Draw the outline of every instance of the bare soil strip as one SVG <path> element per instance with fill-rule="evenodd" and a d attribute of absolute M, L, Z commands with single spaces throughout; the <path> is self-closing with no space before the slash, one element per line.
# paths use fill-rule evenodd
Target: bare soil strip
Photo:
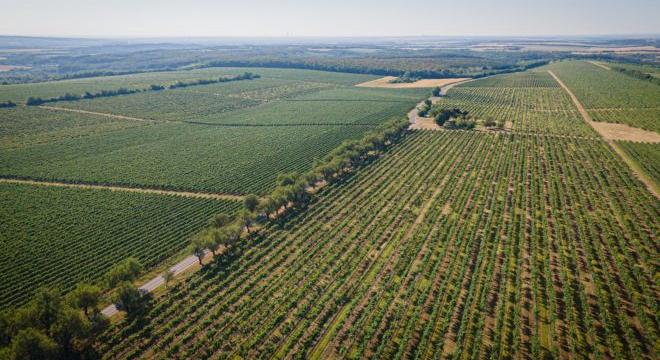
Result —
<path fill-rule="evenodd" d="M 587 61 L 590 63 L 605 70 L 610 70 L 612 69 L 608 66 L 602 63 L 595 61 Z"/>
<path fill-rule="evenodd" d="M 632 128 L 636 131 L 644 131 L 644 130 L 633 128 L 626 125 L 600 123 L 594 122 L 577 98 L 570 90 L 552 71 L 548 70 L 548 72 L 559 84 L 569 96 L 572 100 L 585 121 L 595 129 L 608 143 L 612 148 L 624 161 L 629 167 L 633 173 L 647 188 L 656 198 L 660 199 L 660 194 L 654 181 L 618 146 L 614 140 L 628 140 L 618 137 L 612 137 L 621 131 L 630 132 Z M 617 132 L 610 132 L 604 131 L 603 125 L 621 125 L 630 129 L 619 127 Z M 639 136 L 635 138 L 638 139 L 632 141 L 647 141 L 645 140 L 639 140 Z M 647 132 L 655 135 L 658 136 L 658 134 L 651 132 Z"/>
<path fill-rule="evenodd" d="M 101 190 L 118 191 L 163 195 L 216 200 L 223 200 L 242 201 L 243 197 L 239 195 L 229 194 L 208 193 L 165 190 L 157 189 L 143 188 L 127 187 L 107 185 L 101 185 L 57 182 L 30 180 L 7 178 L 0 178 L 0 183 L 20 184 L 40 186 L 48 186 L 72 188 Z"/>
<path fill-rule="evenodd" d="M 127 116 L 113 114 L 96 112 L 77 109 L 65 108 L 64 107 L 46 106 L 42 105 L 40 108 L 57 111 L 63 111 L 94 115 L 108 117 L 121 120 L 126 120 L 148 122 L 174 122 L 167 120 L 155 120 L 140 118 L 131 117 Z"/>
<path fill-rule="evenodd" d="M 471 79 L 467 78 L 455 78 L 433 79 L 423 79 L 410 83 L 390 83 L 390 81 L 397 78 L 393 76 L 387 76 L 382 78 L 357 84 L 356 87 L 381 88 L 433 88 L 439 86 L 441 87 L 455 83 L 463 82 Z"/>

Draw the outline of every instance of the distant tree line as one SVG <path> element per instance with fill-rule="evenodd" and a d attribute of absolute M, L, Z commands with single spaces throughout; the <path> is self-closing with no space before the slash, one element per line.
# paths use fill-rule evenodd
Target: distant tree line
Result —
<path fill-rule="evenodd" d="M 1 102 L 0 104 L 0 108 L 12 108 L 17 106 L 14 102 L 10 101 L 5 101 L 7 102 Z"/>
<path fill-rule="evenodd" d="M 420 77 L 414 76 L 408 71 L 407 71 L 403 73 L 403 74 L 396 78 L 389 81 L 389 83 L 412 83 L 417 81 L 421 79 Z"/>
<path fill-rule="evenodd" d="M 197 80 L 186 82 L 178 81 L 175 83 L 168 86 L 169 89 L 173 89 L 186 87 L 190 86 L 205 85 L 219 83 L 235 81 L 246 80 L 250 80 L 260 78 L 260 75 L 249 72 L 242 73 L 244 74 L 228 77 L 221 77 L 217 79 L 205 79 Z"/>
<path fill-rule="evenodd" d="M 660 85 L 660 78 L 654 76 L 648 73 L 635 69 L 631 69 L 618 66 L 611 66 L 610 68 L 613 70 L 634 78 L 651 82 L 657 85 Z"/>
<path fill-rule="evenodd" d="M 173 89 L 191 86 L 212 84 L 233 81 L 258 79 L 260 75 L 249 72 L 238 75 L 226 77 L 222 77 L 215 79 L 204 79 L 187 82 L 178 81 L 168 86 L 156 84 L 152 84 L 148 88 L 142 89 L 136 89 L 120 88 L 116 90 L 104 90 L 95 93 L 87 92 L 81 95 L 67 93 L 63 95 L 44 99 L 40 97 L 29 97 L 25 103 L 28 106 L 38 106 L 47 103 L 66 101 L 76 101 L 84 99 L 91 99 L 105 97 L 119 96 L 151 91 L 158 91 L 166 89 Z"/>

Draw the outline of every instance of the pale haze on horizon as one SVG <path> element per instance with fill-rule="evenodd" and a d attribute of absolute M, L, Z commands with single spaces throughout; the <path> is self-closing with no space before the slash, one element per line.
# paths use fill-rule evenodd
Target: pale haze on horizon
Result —
<path fill-rule="evenodd" d="M 0 0 L 0 35 L 113 37 L 134 37 L 259 36 L 268 37 L 291 36 L 410 36 L 425 35 L 448 36 L 472 35 L 509 36 L 647 34 L 660 34 L 660 0 L 638 0 L 628 1 L 594 0 L 574 1 L 564 0 L 544 1 L 504 0 L 498 1 L 476 0 L 467 1 L 423 0 L 306 1 L 302 0 L 269 1 L 265 0 L 221 1 L 200 0 L 182 1 L 128 0 L 99 1 L 95 0 L 64 0 L 60 1 L 38 0 Z"/>

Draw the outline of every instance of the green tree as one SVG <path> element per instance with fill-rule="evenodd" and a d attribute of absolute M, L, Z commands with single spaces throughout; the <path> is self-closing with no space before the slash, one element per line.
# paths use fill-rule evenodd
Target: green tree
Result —
<path fill-rule="evenodd" d="M 191 250 L 192 254 L 198 258 L 200 265 L 203 265 L 202 261 L 205 255 L 205 251 L 208 246 L 208 238 L 202 235 L 198 235 L 193 238 L 191 242 Z"/>
<path fill-rule="evenodd" d="M 57 343 L 51 339 L 45 334 L 43 332 L 33 328 L 28 328 L 19 331 L 13 339 L 10 353 L 11 359 L 57 359 L 59 350 Z"/>
<path fill-rule="evenodd" d="M 220 228 L 232 222 L 232 217 L 224 213 L 217 213 L 213 218 L 209 220 L 209 225 L 211 226 Z"/>
<path fill-rule="evenodd" d="M 243 205 L 246 210 L 250 212 L 254 212 L 259 204 L 259 199 L 256 195 L 252 194 L 249 194 L 244 198 Z"/>
<path fill-rule="evenodd" d="M 432 92 L 432 96 L 437 97 L 439 97 L 441 94 L 441 88 L 437 86 L 434 88 L 433 88 Z"/>
<path fill-rule="evenodd" d="M 168 286 L 168 285 L 173 279 L 175 275 L 173 270 L 169 269 L 169 270 L 162 274 L 163 279 L 166 286 L 167 288 Z"/>
<path fill-rule="evenodd" d="M 236 217 L 237 219 L 237 223 L 238 223 L 240 227 L 245 227 L 246 230 L 249 234 L 250 230 L 250 227 L 253 223 L 255 220 L 254 214 L 246 209 L 243 209 L 238 212 Z"/>
<path fill-rule="evenodd" d="M 111 288 L 115 287 L 118 284 L 125 281 L 133 281 L 139 275 L 143 268 L 139 261 L 133 257 L 129 257 L 122 262 L 117 264 L 108 272 L 107 277 L 108 286 Z"/>
<path fill-rule="evenodd" d="M 126 311 L 128 315 L 135 316 L 144 312 L 148 304 L 148 296 L 129 282 L 122 282 L 119 286 L 114 300 L 120 310 Z"/>
<path fill-rule="evenodd" d="M 69 300 L 72 306 L 83 310 L 84 313 L 87 317 L 89 314 L 89 309 L 94 308 L 98 305 L 102 292 L 101 288 L 97 286 L 88 284 L 78 284 L 74 290 L 69 294 Z"/>

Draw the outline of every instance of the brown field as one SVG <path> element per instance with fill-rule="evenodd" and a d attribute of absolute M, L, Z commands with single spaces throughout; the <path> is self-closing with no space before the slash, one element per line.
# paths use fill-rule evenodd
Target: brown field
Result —
<path fill-rule="evenodd" d="M 14 70 L 27 70 L 31 69 L 31 67 L 23 66 L 5 65 L 0 65 L 0 72 L 2 72 Z"/>
<path fill-rule="evenodd" d="M 424 79 L 411 83 L 388 83 L 397 77 L 391 76 L 387 76 L 382 78 L 358 84 L 356 86 L 360 87 L 383 88 L 432 88 L 438 86 L 442 87 L 451 84 L 464 81 L 469 80 L 469 78 L 456 78 L 434 79 Z"/>
<path fill-rule="evenodd" d="M 633 127 L 623 124 L 591 121 L 590 124 L 605 140 L 621 140 L 639 142 L 643 142 L 660 143 L 660 135 L 655 132 Z"/>

